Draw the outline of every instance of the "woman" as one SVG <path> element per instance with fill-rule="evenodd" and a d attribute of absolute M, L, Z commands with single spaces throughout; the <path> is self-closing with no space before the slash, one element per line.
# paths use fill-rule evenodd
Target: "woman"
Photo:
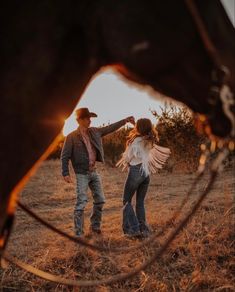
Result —
<path fill-rule="evenodd" d="M 129 166 L 128 176 L 124 187 L 123 204 L 124 205 L 123 212 L 123 225 L 122 225 L 124 234 L 131 236 L 140 236 L 147 237 L 149 234 L 149 229 L 146 223 L 145 209 L 144 202 L 147 192 L 150 180 L 150 173 L 155 173 L 157 169 L 162 168 L 162 166 L 170 155 L 170 149 L 163 147 L 157 145 L 158 139 L 158 135 L 150 120 L 144 118 L 138 120 L 134 128 L 130 133 L 127 140 L 126 149 L 121 159 L 117 164 L 117 166 L 123 166 L 124 169 Z M 135 212 L 131 204 L 132 198 L 136 192 L 136 205 Z"/>

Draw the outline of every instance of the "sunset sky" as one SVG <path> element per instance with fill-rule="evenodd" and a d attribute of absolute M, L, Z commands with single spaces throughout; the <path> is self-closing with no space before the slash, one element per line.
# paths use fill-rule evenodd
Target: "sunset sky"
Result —
<path fill-rule="evenodd" d="M 112 123 L 128 116 L 132 115 L 137 119 L 141 117 L 145 117 L 149 118 L 154 122 L 156 121 L 150 111 L 150 109 L 160 112 L 159 106 L 163 106 L 160 95 L 149 91 L 149 88 L 139 88 L 128 82 L 127 82 L 117 74 L 111 70 L 107 70 L 99 73 L 93 78 L 87 87 L 81 99 L 76 108 L 81 107 L 87 107 L 93 112 L 97 113 L 98 117 L 92 119 L 92 126 L 98 126 L 105 124 Z M 235 0 L 224 0 L 222 1 L 234 26 L 235 24 L 235 5 L 234 7 Z M 73 113 L 66 122 L 64 129 L 64 134 L 66 135 L 77 128 L 77 124 Z"/>
<path fill-rule="evenodd" d="M 119 75 L 109 69 L 108 71 L 103 72 L 96 75 L 87 87 L 77 107 L 88 107 L 90 111 L 94 112 L 99 116 L 96 118 L 92 118 L 92 126 L 98 126 L 105 124 L 112 123 L 128 116 L 132 115 L 137 119 L 141 117 L 145 117 L 149 118 L 154 122 L 155 120 L 149 109 L 160 111 L 159 110 L 159 105 L 162 105 L 160 101 L 152 97 L 144 88 L 142 89 L 137 88 L 121 79 Z M 74 115 L 72 115 L 65 125 L 65 134 L 77 128 L 77 124 Z"/>

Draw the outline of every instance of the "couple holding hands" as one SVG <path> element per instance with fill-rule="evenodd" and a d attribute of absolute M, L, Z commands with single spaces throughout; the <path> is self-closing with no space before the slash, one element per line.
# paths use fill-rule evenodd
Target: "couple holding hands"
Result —
<path fill-rule="evenodd" d="M 129 122 L 135 126 L 127 138 L 126 147 L 121 159 L 117 164 L 125 169 L 128 168 L 128 175 L 125 184 L 123 194 L 123 222 L 122 226 L 124 234 L 132 237 L 148 237 L 150 231 L 146 221 L 144 201 L 146 196 L 150 180 L 150 174 L 155 173 L 157 169 L 160 169 L 170 155 L 170 149 L 157 145 L 158 139 L 158 135 L 150 120 L 145 118 L 139 119 L 136 123 L 133 116 L 104 127 L 90 127 L 92 117 L 98 117 L 95 113 L 89 111 L 88 108 L 80 108 L 76 110 L 76 117 L 79 127 L 67 136 L 64 143 L 61 155 L 62 169 L 62 175 L 67 183 L 72 183 L 69 173 L 69 161 L 71 161 L 76 177 L 76 202 L 74 212 L 75 236 L 82 236 L 84 231 L 84 210 L 88 201 L 87 191 L 90 187 L 93 199 L 93 209 L 90 218 L 90 231 L 100 234 L 101 230 L 102 211 L 105 201 L 100 175 L 97 173 L 95 165 L 96 161 L 104 162 L 104 153 L 102 143 L 102 137 L 117 130 Z M 136 193 L 136 205 L 134 210 L 132 204 L 132 198 Z"/>

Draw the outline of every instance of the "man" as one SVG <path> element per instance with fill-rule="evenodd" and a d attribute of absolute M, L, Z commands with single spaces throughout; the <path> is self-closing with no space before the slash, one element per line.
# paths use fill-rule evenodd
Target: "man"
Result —
<path fill-rule="evenodd" d="M 102 211 L 105 199 L 99 174 L 96 171 L 95 162 L 97 161 L 104 162 L 104 153 L 102 143 L 102 137 L 117 130 L 128 122 L 134 123 L 134 119 L 132 116 L 107 126 L 99 128 L 89 127 L 91 122 L 91 117 L 97 117 L 96 113 L 89 112 L 88 108 L 79 108 L 76 112 L 77 121 L 79 125 L 78 129 L 69 134 L 66 138 L 64 144 L 61 155 L 62 167 L 62 174 L 67 184 L 72 182 L 69 172 L 69 160 L 71 160 L 76 177 L 76 184 L 77 201 L 75 206 L 74 215 L 75 234 L 80 237 L 83 233 L 84 217 L 84 210 L 88 201 L 87 192 L 89 187 L 92 193 L 93 199 L 93 210 L 90 219 L 91 223 L 90 230 L 97 233 L 101 233 L 101 225 Z"/>

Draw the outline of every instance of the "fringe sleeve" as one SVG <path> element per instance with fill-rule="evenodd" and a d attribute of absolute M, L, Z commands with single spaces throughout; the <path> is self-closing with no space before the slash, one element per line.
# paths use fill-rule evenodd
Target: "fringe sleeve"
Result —
<path fill-rule="evenodd" d="M 154 144 L 153 148 L 150 150 L 149 157 L 148 166 L 149 170 L 153 173 L 156 173 L 157 169 L 161 169 L 169 157 L 171 152 L 170 149 L 165 147 Z"/>
<path fill-rule="evenodd" d="M 117 162 L 116 166 L 121 167 L 124 171 L 128 166 L 133 157 L 140 158 L 142 164 L 141 168 L 143 172 L 147 175 L 151 173 L 156 173 L 157 169 L 161 169 L 170 155 L 171 152 L 170 149 L 156 144 L 150 146 L 150 144 L 142 143 L 132 143 L 132 144 L 128 146 L 123 154 L 121 159 Z M 136 141 L 139 142 L 141 141 Z"/>

